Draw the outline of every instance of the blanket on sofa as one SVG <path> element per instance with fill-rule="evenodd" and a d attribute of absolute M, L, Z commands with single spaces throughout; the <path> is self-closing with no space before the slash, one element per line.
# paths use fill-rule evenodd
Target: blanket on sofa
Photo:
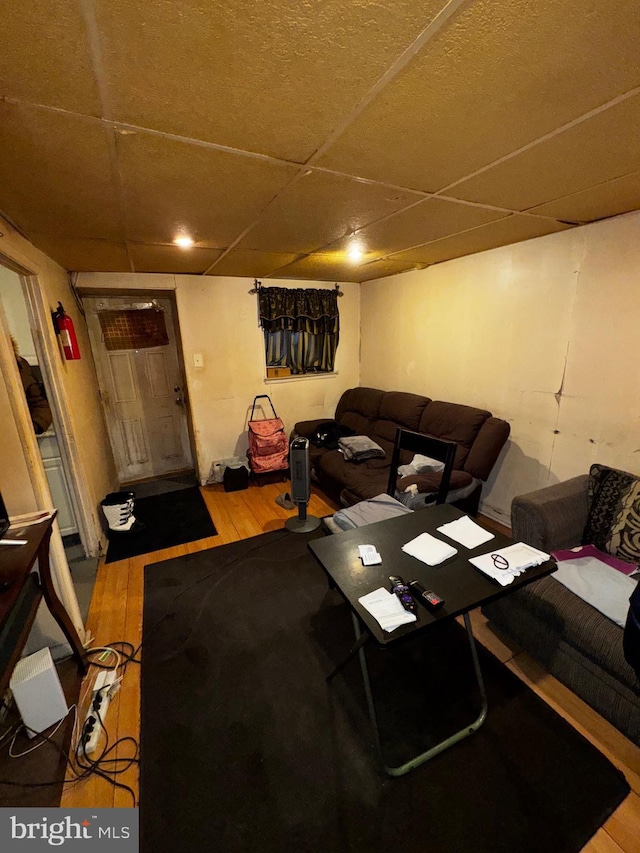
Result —
<path fill-rule="evenodd" d="M 382 447 L 367 436 L 361 435 L 356 436 L 339 438 L 338 447 L 347 461 L 359 462 L 375 458 L 384 458 L 386 454 Z"/>

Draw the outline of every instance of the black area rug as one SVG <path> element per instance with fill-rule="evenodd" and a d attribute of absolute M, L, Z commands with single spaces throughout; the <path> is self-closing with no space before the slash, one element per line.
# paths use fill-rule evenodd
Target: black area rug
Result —
<path fill-rule="evenodd" d="M 172 853 L 176 850 L 272 853 L 325 853 L 329 851 L 451 853 L 577 853 L 630 791 L 625 779 L 605 757 L 483 648 L 479 648 L 489 701 L 489 716 L 478 732 L 404 777 L 393 779 L 383 774 L 375 754 L 357 658 L 328 687 L 324 678 L 353 642 L 350 612 L 305 547 L 312 535 L 276 531 L 248 540 L 148 566 L 145 573 L 142 685 L 140 810 L 143 853 Z M 479 705 L 465 632 L 454 622 L 423 633 L 423 639 L 383 651 L 369 643 L 367 655 L 386 759 L 393 764 L 430 745 L 423 734 L 426 729 L 437 738 L 475 719 Z"/>
<path fill-rule="evenodd" d="M 108 563 L 194 541 L 216 535 L 217 532 L 209 514 L 207 507 L 198 486 L 135 500 L 134 511 L 135 517 L 143 526 L 141 530 L 125 532 L 109 531 L 109 545 L 105 562 Z"/>

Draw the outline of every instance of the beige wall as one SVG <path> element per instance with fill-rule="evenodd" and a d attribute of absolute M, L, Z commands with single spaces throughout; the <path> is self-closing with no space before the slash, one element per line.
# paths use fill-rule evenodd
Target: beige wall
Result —
<path fill-rule="evenodd" d="M 252 279 L 212 276 L 121 274 L 80 274 L 78 284 L 84 292 L 91 290 L 175 290 L 196 449 L 198 474 L 203 483 L 208 476 L 213 461 L 245 453 L 247 445 L 247 419 L 254 396 L 269 394 L 279 415 L 289 431 L 297 420 L 333 415 L 338 398 L 345 389 L 359 384 L 359 284 L 340 284 L 344 295 L 339 301 L 341 333 L 336 363 L 336 375 L 295 379 L 265 383 L 265 370 L 263 338 L 258 325 L 256 296 L 248 294 L 253 285 Z M 269 280 L 264 286 L 304 286 L 333 287 L 325 282 Z M 203 355 L 203 368 L 194 367 L 194 354 Z"/>
<path fill-rule="evenodd" d="M 512 496 L 585 471 L 596 460 L 638 472 L 636 436 L 640 413 L 637 370 L 632 351 L 640 308 L 640 288 L 636 285 L 640 261 L 640 213 L 635 213 L 441 264 L 434 267 L 360 285 L 341 283 L 341 343 L 338 351 L 337 376 L 265 384 L 261 336 L 257 325 L 255 297 L 248 294 L 252 281 L 238 278 L 159 275 L 81 274 L 77 284 L 86 289 L 175 290 L 201 479 L 205 479 L 214 460 L 242 453 L 246 447 L 246 418 L 254 395 L 269 393 L 288 430 L 297 419 L 330 416 L 343 389 L 359 384 L 412 391 L 489 409 L 512 424 L 511 438 L 484 492 L 483 511 L 498 518 L 507 518 Z M 48 296 L 54 306 L 55 289 L 67 284 L 58 270 Z M 85 393 L 75 375 L 68 378 L 70 394 Z M 195 352 L 204 356 L 203 368 L 192 366 Z M 298 281 L 267 283 L 300 286 Z M 68 372 L 83 363 L 65 365 Z M 98 432 L 107 447 L 106 433 Z"/>
<path fill-rule="evenodd" d="M 361 384 L 420 393 L 433 397 L 486 408 L 511 423 L 511 438 L 484 492 L 483 511 L 502 519 L 508 517 L 512 496 L 585 472 L 594 460 L 640 473 L 638 430 L 640 419 L 640 378 L 634 353 L 640 306 L 640 212 L 436 265 L 430 268 L 363 284 L 361 294 L 362 331 L 361 350 Z"/>

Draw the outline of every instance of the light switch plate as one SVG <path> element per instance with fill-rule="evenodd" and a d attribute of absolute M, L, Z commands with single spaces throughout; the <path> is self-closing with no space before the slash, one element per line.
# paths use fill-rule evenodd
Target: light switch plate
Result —
<path fill-rule="evenodd" d="M 193 358 L 193 363 L 195 368 L 202 368 L 203 366 L 203 358 L 202 354 L 198 353 L 194 353 Z"/>

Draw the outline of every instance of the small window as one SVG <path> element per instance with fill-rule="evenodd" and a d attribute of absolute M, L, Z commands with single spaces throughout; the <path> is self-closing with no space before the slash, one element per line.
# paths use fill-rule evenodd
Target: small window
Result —
<path fill-rule="evenodd" d="M 140 349 L 167 345 L 169 341 L 165 321 L 164 311 L 160 308 L 140 309 L 123 309 L 100 310 L 98 316 L 105 346 L 107 350 Z"/>
<path fill-rule="evenodd" d="M 339 337 L 339 316 L 337 304 L 338 290 L 303 288 L 272 288 L 258 287 L 258 296 L 260 324 L 264 333 L 266 365 L 270 374 L 269 368 L 283 368 L 291 375 L 326 373 L 333 372 Z"/>

